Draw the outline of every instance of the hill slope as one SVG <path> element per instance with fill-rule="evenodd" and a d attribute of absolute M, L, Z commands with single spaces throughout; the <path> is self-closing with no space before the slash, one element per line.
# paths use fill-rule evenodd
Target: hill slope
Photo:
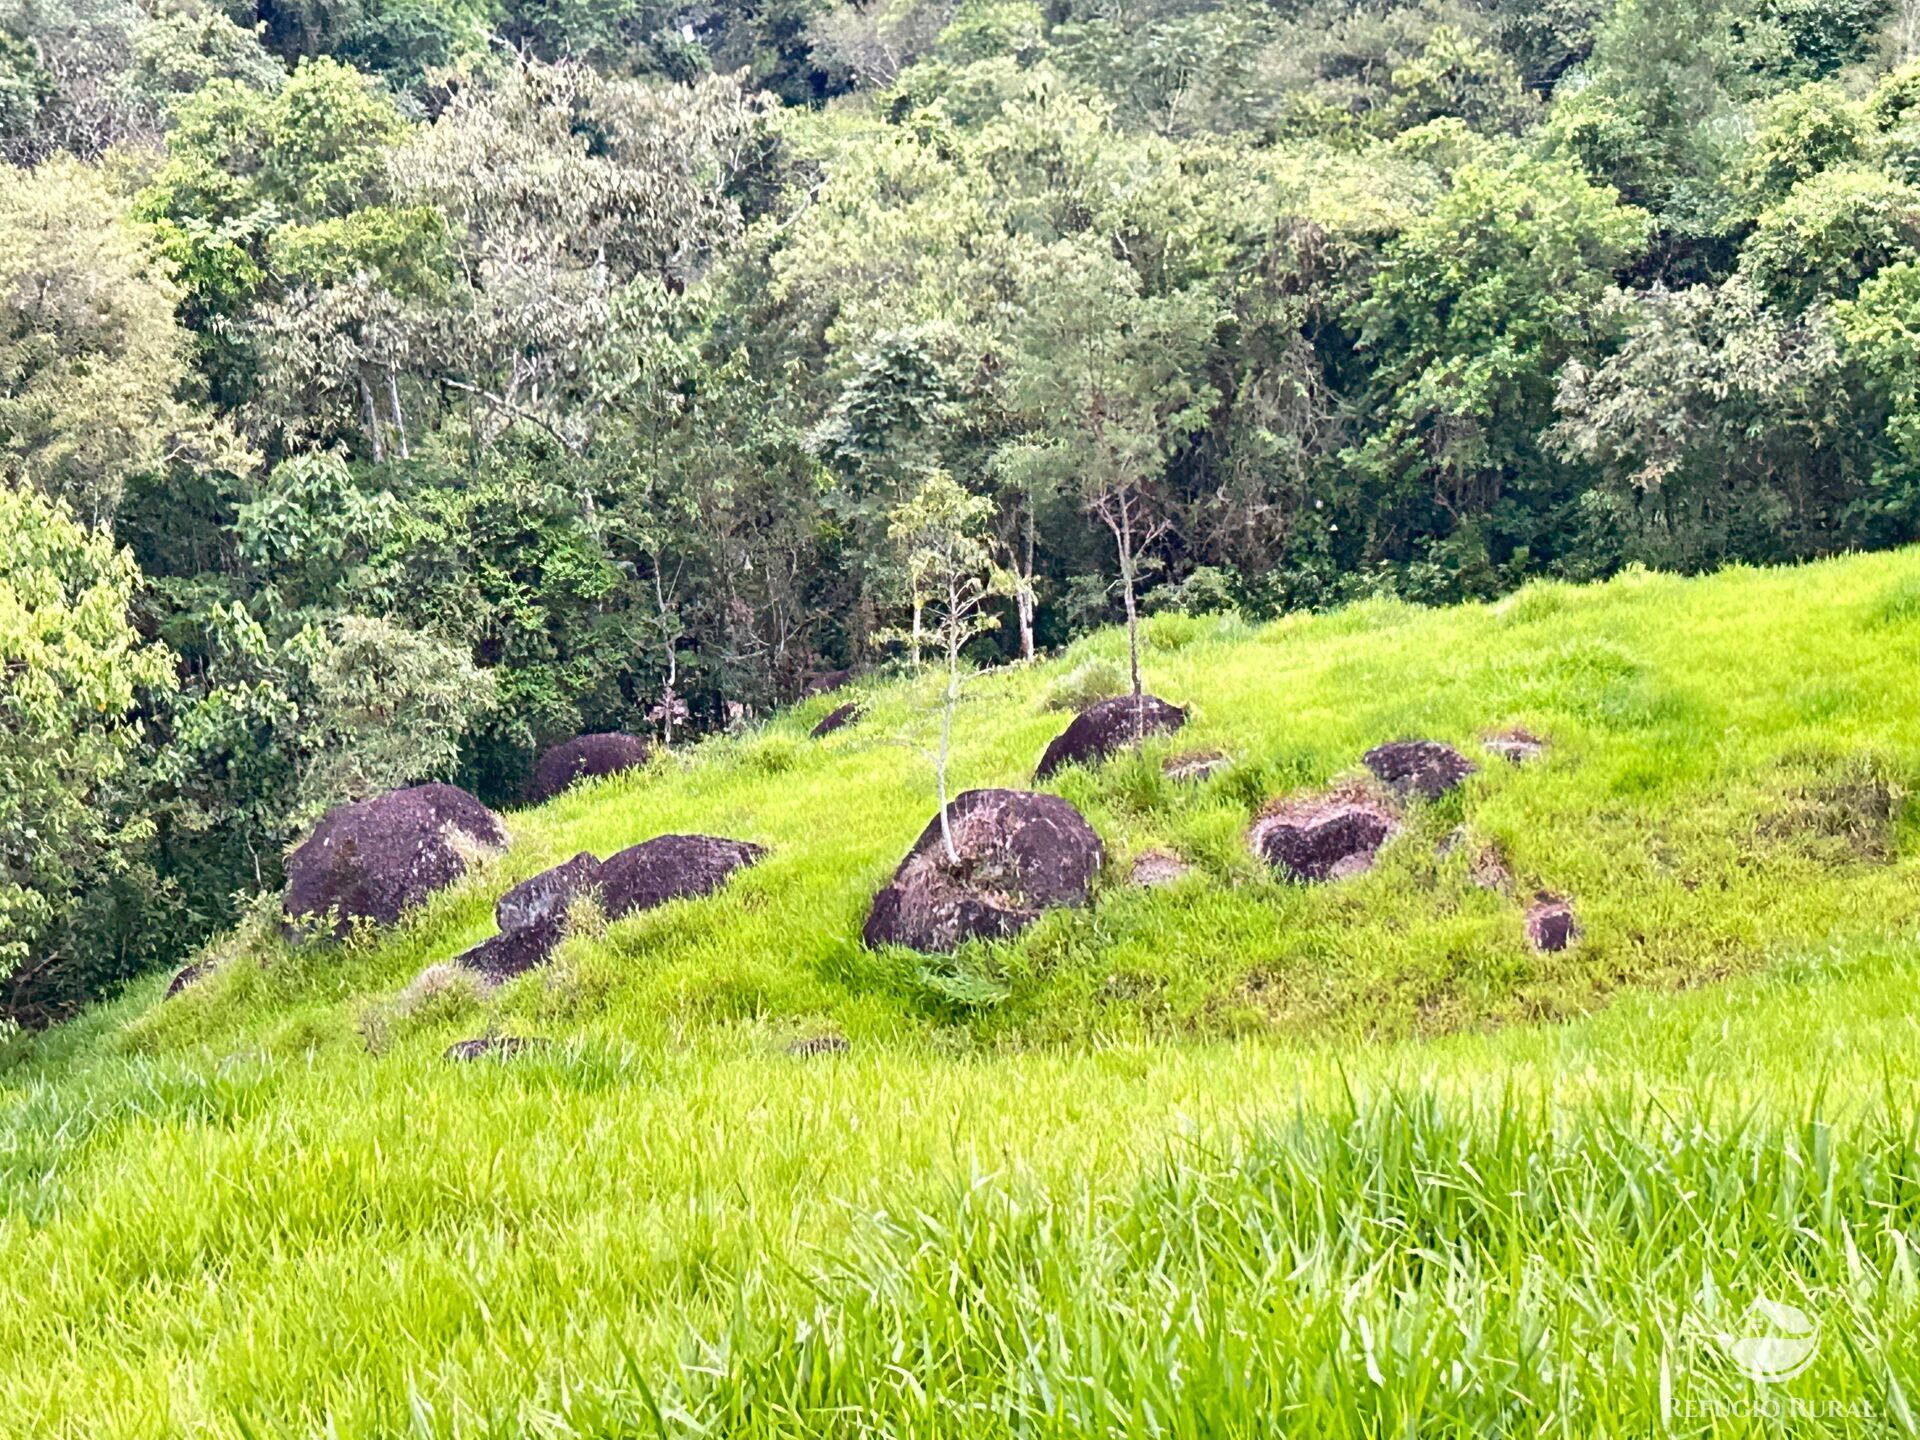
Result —
<path fill-rule="evenodd" d="M 252 934 L 227 943 L 216 975 L 162 1004 L 158 980 L 58 1033 L 14 1043 L 0 1076 L 0 1432 L 85 1435 L 819 1433 L 1317 1429 L 1328 1433 L 1648 1430 L 1668 1406 L 1752 1398 L 1704 1339 L 1752 1294 L 1794 1295 L 1849 1343 L 1827 1345 L 1796 1387 L 1852 1408 L 1821 1425 L 1884 1434 L 1917 1382 L 1911 1243 L 1920 1238 L 1909 1009 L 1920 908 L 1920 853 L 1906 790 L 1920 768 L 1920 551 L 1689 581 L 1637 573 L 1600 587 L 1533 586 L 1501 604 L 1433 613 L 1382 603 L 1264 626 L 1164 615 L 1149 625 L 1151 687 L 1194 711 L 1180 737 L 1058 784 L 1108 841 L 1109 871 L 1091 912 L 1054 915 L 1021 940 L 933 964 L 858 946 L 867 901 L 931 813 L 927 767 L 907 745 L 925 695 L 877 687 L 861 724 L 818 743 L 805 735 L 829 701 L 508 818 L 514 849 L 376 945 L 293 954 Z M 569 940 L 553 968 L 490 995 L 406 992 L 416 973 L 486 935 L 493 895 L 551 862 L 677 829 L 734 835 L 773 851 L 725 890 Z M 1328 887 L 1280 885 L 1245 850 L 1246 824 L 1264 799 L 1335 780 L 1378 740 L 1420 734 L 1460 744 L 1518 722 L 1552 742 L 1535 765 L 1490 764 L 1460 793 L 1417 811 L 1372 873 Z M 1019 785 L 1066 716 L 1037 707 L 1048 685 L 1089 657 L 1120 653 L 1110 634 L 1045 667 L 979 678 L 960 720 L 959 783 Z M 1458 827 L 1503 849 L 1520 883 L 1572 896 L 1587 935 L 1566 953 L 1532 953 L 1513 897 L 1481 890 L 1440 843 Z M 446 1065 L 449 1041 L 495 1031 L 565 1042 L 508 1064 Z M 1161 755 L 1217 747 L 1233 767 L 1197 788 L 1164 779 Z M 1195 871 L 1151 892 L 1123 883 L 1133 855 L 1174 849 Z M 1584 1009 L 1630 985 L 1634 1000 L 1567 1026 L 1445 1034 Z M 853 1038 L 851 1056 L 802 1061 L 783 1043 L 831 1027 Z M 1686 998 L 1658 991 L 1755 972 Z"/>

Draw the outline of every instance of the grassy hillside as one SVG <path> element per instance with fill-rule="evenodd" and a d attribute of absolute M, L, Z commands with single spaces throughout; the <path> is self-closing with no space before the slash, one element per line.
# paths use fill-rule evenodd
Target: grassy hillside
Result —
<path fill-rule="evenodd" d="M 214 977 L 162 1004 L 158 980 L 57 1033 L 13 1042 L 0 1078 L 0 1432 L 80 1436 L 822 1434 L 1899 1433 L 1913 1428 L 1920 1167 L 1912 991 L 1920 972 L 1920 846 L 1906 792 L 1920 769 L 1920 551 L 1691 581 L 1635 573 L 1596 589 L 1535 585 L 1501 604 L 1434 613 L 1379 604 L 1264 626 L 1165 615 L 1149 625 L 1151 686 L 1194 712 L 1180 737 L 1059 784 L 1109 843 L 1108 873 L 1091 912 L 1054 915 L 1021 940 L 933 964 L 858 947 L 866 902 L 930 814 L 930 778 L 910 739 L 927 697 L 906 686 L 875 689 L 862 724 L 818 743 L 805 733 L 829 702 L 508 819 L 515 848 L 378 944 L 292 954 L 252 933 L 227 942 Z M 582 848 L 604 853 L 671 829 L 760 840 L 773 854 L 722 892 L 569 940 L 553 968 L 490 995 L 409 989 L 415 974 L 485 936 L 501 888 Z M 1411 733 L 1459 743 L 1518 722 L 1552 741 L 1536 765 L 1489 764 L 1461 793 L 1419 811 L 1373 873 L 1329 887 L 1286 887 L 1251 861 L 1242 835 L 1264 799 L 1341 777 L 1369 744 Z M 1049 686 L 1088 658 L 1120 654 L 1111 634 L 1035 671 L 983 676 L 968 693 L 956 765 L 961 784 L 1021 784 L 1064 716 L 1038 708 Z M 1792 1384 L 1757 1393 L 1713 1340 L 1758 1293 L 1798 1302 L 1823 1325 L 1818 1357 Z M 1517 901 L 1470 884 L 1465 849 L 1436 853 L 1456 826 L 1503 849 L 1522 884 L 1572 896 L 1587 938 L 1558 956 L 1526 948 Z M 554 1047 L 507 1062 L 454 1066 L 438 1058 L 449 1041 L 490 1031 L 551 1037 Z M 1177 850 L 1196 869 L 1165 890 L 1126 886 L 1129 860 L 1150 846 Z M 1165 781 L 1162 755 L 1217 747 L 1235 764 L 1200 788 Z M 850 1055 L 800 1060 L 785 1043 L 830 1028 L 852 1037 Z M 1750 1416 L 1756 1394 L 1813 1406 L 1791 1423 Z"/>

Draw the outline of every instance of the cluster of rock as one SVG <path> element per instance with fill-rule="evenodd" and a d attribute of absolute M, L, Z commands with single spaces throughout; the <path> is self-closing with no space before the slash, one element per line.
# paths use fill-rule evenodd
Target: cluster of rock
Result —
<path fill-rule="evenodd" d="M 1248 843 L 1257 856 L 1296 882 L 1314 883 L 1341 879 L 1371 869 L 1381 848 L 1403 827 L 1397 802 L 1436 801 L 1457 788 L 1479 770 L 1477 764 L 1451 746 L 1433 740 L 1411 739 L 1383 744 L 1367 751 L 1361 761 L 1387 793 L 1377 793 L 1362 784 L 1347 784 L 1321 794 L 1276 801 L 1260 813 L 1248 833 Z M 1524 928 L 1531 947 L 1544 952 L 1567 949 L 1581 934 L 1570 900 L 1541 890 L 1525 912 Z M 1479 887 L 1511 896 L 1517 882 L 1496 847 L 1482 845 L 1468 859 L 1468 879 Z M 1486 739 L 1487 751 L 1518 765 L 1543 755 L 1546 743 L 1518 726 Z M 1442 845 L 1447 854 L 1467 840 L 1461 828 Z"/>
<path fill-rule="evenodd" d="M 901 945 L 925 953 L 949 953 L 967 941 L 1017 936 L 1050 909 L 1084 907 L 1106 856 L 1101 839 L 1075 807 L 1059 796 L 1033 791 L 982 789 L 962 793 L 928 824 L 874 900 L 862 933 L 867 946 Z M 435 891 L 459 879 L 475 860 L 505 851 L 510 839 L 498 816 L 471 795 L 448 784 L 426 784 L 336 808 L 288 858 L 284 909 L 290 934 L 347 936 L 357 924 L 391 925 Z M 751 841 L 672 833 L 631 846 L 603 860 L 584 851 L 511 887 L 495 903 L 496 934 L 458 956 L 453 964 L 492 983 L 545 964 L 565 934 L 571 908 L 590 895 L 609 920 L 713 892 L 766 853 Z M 1479 769 L 1457 749 L 1436 741 L 1410 738 L 1376 746 L 1361 758 L 1372 779 L 1271 802 L 1255 819 L 1246 838 L 1255 855 L 1293 881 L 1319 884 L 1362 873 L 1403 826 L 1402 804 L 1440 800 Z M 1070 764 L 1096 764 L 1150 735 L 1172 734 L 1186 724 L 1186 712 L 1153 695 L 1116 697 L 1090 706 L 1046 747 L 1035 776 L 1044 780 Z M 543 799 L 587 776 L 610 774 L 645 763 L 649 747 L 635 736 L 585 735 L 543 754 L 527 794 Z M 1562 950 L 1581 934 L 1569 901 L 1542 890 L 1525 911 L 1525 934 L 1538 951 Z M 1132 862 L 1132 883 L 1152 887 L 1177 881 L 1190 867 L 1171 851 L 1149 850 Z M 1483 846 L 1468 858 L 1472 883 L 1511 896 L 1517 882 L 1496 847 Z M 1225 755 L 1206 750 L 1169 757 L 1162 768 L 1174 781 L 1202 782 L 1230 763 Z M 1517 727 L 1486 739 L 1488 753 L 1521 764 L 1543 754 L 1545 742 Z M 511 1055 L 534 1041 L 490 1035 L 453 1046 L 449 1058 Z M 814 726 L 816 738 L 858 721 L 861 708 L 849 701 Z M 847 1042 L 837 1034 L 794 1043 L 794 1054 L 840 1053 Z M 848 672 L 833 672 L 808 682 L 809 694 L 839 688 Z M 167 993 L 171 996 L 206 972 L 204 962 L 181 971 Z M 1463 826 L 1444 849 L 1467 843 Z"/>
<path fill-rule="evenodd" d="M 579 897 L 593 895 L 608 919 L 617 919 L 682 898 L 699 898 L 720 889 L 735 870 L 754 864 L 765 854 L 763 847 L 743 841 L 703 835 L 669 834 L 629 847 L 602 861 L 586 851 L 511 888 L 495 904 L 497 934 L 460 955 L 456 963 L 496 983 L 546 963 L 564 935 L 568 910 Z"/>

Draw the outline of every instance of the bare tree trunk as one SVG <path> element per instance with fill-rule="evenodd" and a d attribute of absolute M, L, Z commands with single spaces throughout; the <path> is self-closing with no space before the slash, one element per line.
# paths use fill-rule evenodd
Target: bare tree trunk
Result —
<path fill-rule="evenodd" d="M 410 460 L 410 450 L 396 373 L 390 365 L 387 371 L 387 387 L 389 402 L 399 458 L 403 460 Z"/>
<path fill-rule="evenodd" d="M 385 456 L 381 429 L 373 389 L 362 373 L 357 378 L 363 404 L 365 428 L 370 441 L 374 464 L 383 463 Z"/>
<path fill-rule="evenodd" d="M 653 579 L 664 650 L 666 654 L 666 674 L 662 703 L 663 727 L 663 743 L 670 748 L 673 742 L 674 710 L 677 699 L 677 627 L 671 623 L 669 609 L 662 579 L 660 554 L 656 548 L 652 556 Z"/>
<path fill-rule="evenodd" d="M 952 834 L 948 811 L 948 770 L 953 716 L 958 696 L 958 666 L 961 635 L 958 586 L 950 581 L 947 638 L 947 676 L 943 704 L 940 739 L 936 767 L 939 820 L 945 852 L 950 863 L 958 865 L 959 858 Z"/>
<path fill-rule="evenodd" d="M 912 600 L 912 624 L 910 642 L 910 654 L 912 667 L 918 671 L 922 662 L 922 647 L 924 600 L 916 586 Z"/>
<path fill-rule="evenodd" d="M 1115 532 L 1122 581 L 1124 606 L 1128 633 L 1131 688 L 1135 718 L 1135 745 L 1139 746 L 1144 734 L 1144 710 L 1136 588 L 1136 568 L 1135 533 L 1133 521 L 1132 486 L 1128 483 L 1120 488 L 1117 498 L 1118 523 Z"/>
<path fill-rule="evenodd" d="M 1027 511 L 1024 562 L 1019 568 L 1016 587 L 1016 600 L 1023 660 L 1030 663 L 1035 659 L 1034 620 L 1036 604 L 1035 569 L 1035 508 L 1030 500 Z"/>

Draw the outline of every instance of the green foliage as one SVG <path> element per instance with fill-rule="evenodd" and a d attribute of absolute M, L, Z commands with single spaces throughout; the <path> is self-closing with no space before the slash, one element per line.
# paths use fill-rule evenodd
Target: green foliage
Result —
<path fill-rule="evenodd" d="M 1819 298 L 1851 299 L 1863 282 L 1883 268 L 1920 256 L 1920 188 L 1858 166 L 1822 172 L 1796 187 L 1783 201 L 1763 212 L 1741 258 L 1741 269 L 1766 295 L 1796 308 Z"/>
<path fill-rule="evenodd" d="M 139 575 L 129 555 L 77 524 L 68 509 L 18 485 L 0 485 L 0 632 L 0 981 L 34 986 L 36 1004 L 71 1004 L 95 986 L 121 978 L 110 959 L 86 953 L 105 939 L 79 922 L 87 887 L 106 887 L 143 857 L 153 827 L 127 790 L 144 733 L 136 705 L 172 684 L 171 660 L 164 648 L 143 642 L 129 616 Z"/>
<path fill-rule="evenodd" d="M 1464 163 L 1441 201 L 1391 242 L 1351 315 L 1359 345 L 1372 361 L 1367 400 L 1376 418 L 1349 456 L 1364 496 L 1359 508 L 1372 528 L 1410 534 L 1445 534 L 1448 518 L 1497 517 L 1496 508 L 1509 495 L 1552 497 L 1561 476 L 1534 464 L 1520 436 L 1538 433 L 1551 411 L 1554 377 L 1566 360 L 1591 352 L 1605 334 L 1603 300 L 1611 273 L 1634 258 L 1645 240 L 1648 219 L 1562 161 L 1517 157 Z M 1503 527 L 1495 542 L 1503 549 L 1537 540 L 1528 530 Z"/>
<path fill-rule="evenodd" d="M 157 464 L 193 421 L 175 397 L 185 375 L 185 338 L 172 316 L 178 294 L 139 228 L 129 223 L 97 173 L 70 160 L 57 160 L 31 171 L 0 168 L 0 478 L 11 484 L 31 484 L 63 500 L 94 525 L 110 520 L 129 475 Z"/>

